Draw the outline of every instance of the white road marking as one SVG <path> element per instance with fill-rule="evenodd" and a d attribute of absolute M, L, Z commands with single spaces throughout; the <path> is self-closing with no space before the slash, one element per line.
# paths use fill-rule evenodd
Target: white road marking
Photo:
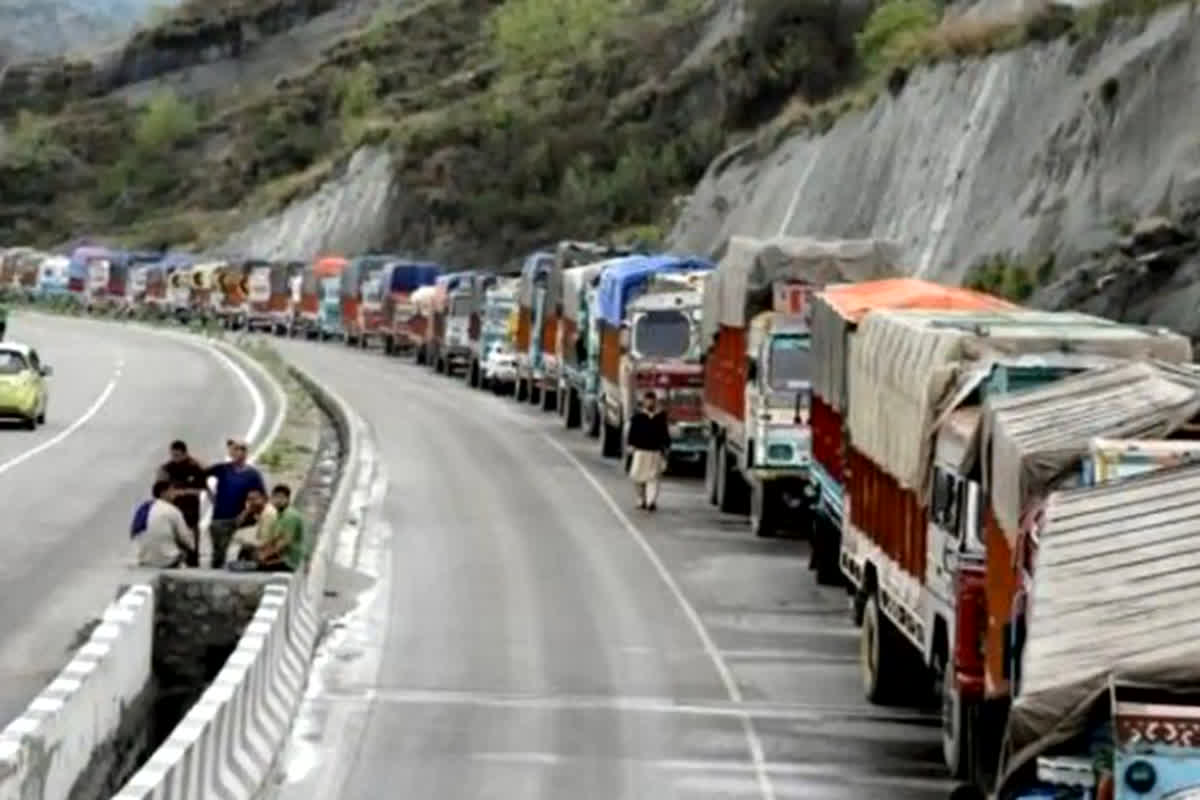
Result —
<path fill-rule="evenodd" d="M 741 705 L 744 699 L 737 682 L 700 616 L 651 544 L 624 512 L 621 507 L 588 468 L 566 447 L 549 434 L 542 432 L 543 439 L 557 450 L 582 474 L 644 553 L 687 617 L 715 668 L 731 702 Z M 774 800 L 775 794 L 767 768 L 763 745 L 749 714 L 742 712 L 740 716 L 757 782 L 763 800 Z"/>
<path fill-rule="evenodd" d="M 247 442 L 254 442 L 258 436 L 265 422 L 266 412 L 264 399 L 260 390 L 242 367 L 217 347 L 205 341 L 202 346 L 213 355 L 242 385 L 250 397 L 253 410 L 250 424 L 244 436 Z M 258 458 L 273 436 L 263 440 L 259 448 L 251 454 L 251 460 Z M 282 413 L 277 417 L 276 428 L 271 433 L 277 433 L 278 426 L 282 424 Z"/>
<path fill-rule="evenodd" d="M 30 449 L 0 464 L 0 475 L 61 443 L 86 424 L 99 413 L 115 390 L 119 382 L 123 361 L 118 359 L 114 373 L 104 388 L 85 412 L 67 427 L 52 437 L 42 442 Z"/>

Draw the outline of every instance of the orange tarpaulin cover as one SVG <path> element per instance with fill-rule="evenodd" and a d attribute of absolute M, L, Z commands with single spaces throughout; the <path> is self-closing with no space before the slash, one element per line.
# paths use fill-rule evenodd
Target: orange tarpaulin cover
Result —
<path fill-rule="evenodd" d="M 947 286 L 915 278 L 894 278 L 825 287 L 822 293 L 830 306 L 847 320 L 858 322 L 870 311 L 876 309 L 924 309 L 973 311 L 1014 310 L 1020 307 L 1003 299 L 974 290 Z"/>

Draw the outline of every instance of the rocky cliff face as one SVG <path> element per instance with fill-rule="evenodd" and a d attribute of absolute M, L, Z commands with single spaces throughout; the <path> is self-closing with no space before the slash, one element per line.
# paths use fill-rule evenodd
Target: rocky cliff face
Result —
<path fill-rule="evenodd" d="M 57 0 L 0 0 L 0 63 L 30 58 L 60 56 L 72 52 L 85 51 L 117 41 L 129 33 L 140 23 L 148 19 L 155 10 L 176 5 L 178 0 Z"/>
<path fill-rule="evenodd" d="M 1159 213 L 1179 220 L 1193 213 L 1200 201 L 1200 19 L 1182 6 L 1144 21 L 1121 21 L 1103 42 L 1060 40 L 986 58 L 918 69 L 895 94 L 885 94 L 867 110 L 842 117 L 825 134 L 798 134 L 765 151 L 746 144 L 720 156 L 696 188 L 670 239 L 676 249 L 710 254 L 730 234 L 889 237 L 901 242 L 913 273 L 948 282 L 963 282 L 977 265 L 1041 265 L 1026 271 L 1032 281 L 1047 281 L 1111 248 L 1139 219 Z M 1052 303 L 1066 295 L 1039 292 L 1043 302 Z"/>

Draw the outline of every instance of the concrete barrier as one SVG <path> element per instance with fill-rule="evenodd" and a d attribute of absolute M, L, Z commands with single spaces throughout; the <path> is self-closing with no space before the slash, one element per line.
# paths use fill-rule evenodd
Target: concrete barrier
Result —
<path fill-rule="evenodd" d="M 267 586 L 254 616 L 220 673 L 159 749 L 112 800 L 249 800 L 261 791 L 278 759 L 303 693 L 322 624 L 320 613 L 330 562 L 342 529 L 357 524 L 351 512 L 353 494 L 360 489 L 366 464 L 360 457 L 365 430 L 343 401 L 299 369 L 291 371 L 335 422 L 343 444 L 343 468 L 307 573 L 289 576 Z"/>
<path fill-rule="evenodd" d="M 133 585 L 116 601 L 109 605 L 87 642 L 79 649 L 71 661 L 18 718 L 0 732 L 0 800 L 67 800 L 80 785 L 102 786 L 115 769 L 119 773 L 121 760 L 135 758 L 137 743 L 116 743 L 123 728 L 140 724 L 145 715 L 137 710 L 146 702 L 152 687 L 151 655 L 154 632 L 154 589 L 148 585 Z"/>

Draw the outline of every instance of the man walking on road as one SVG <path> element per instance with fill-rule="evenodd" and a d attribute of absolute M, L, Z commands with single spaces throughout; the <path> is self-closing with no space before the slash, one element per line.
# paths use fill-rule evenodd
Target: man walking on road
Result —
<path fill-rule="evenodd" d="M 627 443 L 632 451 L 632 456 L 629 473 L 634 485 L 639 508 L 656 511 L 660 477 L 665 470 L 670 446 L 670 436 L 666 415 L 657 407 L 657 398 L 654 392 L 647 392 L 643 398 L 642 408 L 631 417 Z"/>
<path fill-rule="evenodd" d="M 169 460 L 160 467 L 157 479 L 170 481 L 173 487 L 175 504 L 180 510 L 193 536 L 193 548 L 189 555 L 189 566 L 199 566 L 199 547 L 200 495 L 205 490 L 206 478 L 206 471 L 189 453 L 184 441 L 176 440 L 169 445 Z"/>
<path fill-rule="evenodd" d="M 226 551 L 234 532 L 238 526 L 238 519 L 245 507 L 250 491 L 256 490 L 266 495 L 266 489 L 262 476 L 257 469 L 247 463 L 249 445 L 242 439 L 230 439 L 227 443 L 230 460 L 211 466 L 206 472 L 206 477 L 216 478 L 217 486 L 213 501 L 212 518 L 209 531 L 212 547 L 212 568 L 217 569 L 224 567 Z"/>

